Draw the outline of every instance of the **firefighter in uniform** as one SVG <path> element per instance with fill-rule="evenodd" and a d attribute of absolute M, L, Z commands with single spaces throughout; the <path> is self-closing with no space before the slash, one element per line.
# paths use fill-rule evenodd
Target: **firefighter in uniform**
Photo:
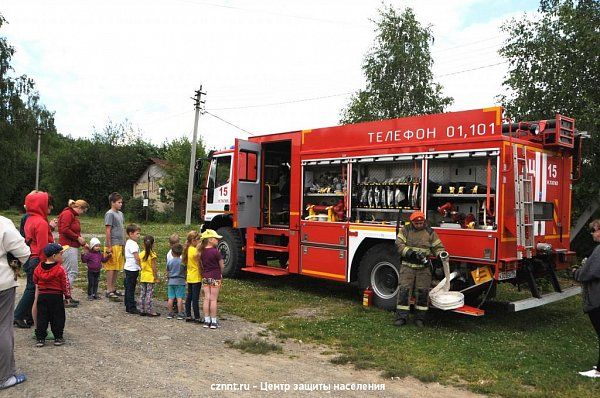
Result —
<path fill-rule="evenodd" d="M 414 211 L 410 217 L 410 224 L 403 227 L 397 236 L 396 245 L 402 259 L 402 263 L 399 275 L 399 288 L 395 326 L 402 326 L 407 324 L 410 307 L 410 299 L 414 292 L 416 313 L 415 320 L 415 325 L 423 327 L 429 300 L 429 296 L 432 280 L 432 276 L 428 261 L 428 256 L 433 255 L 437 256 L 445 250 L 443 245 L 436 232 L 425 224 L 425 214 L 420 211 Z"/>

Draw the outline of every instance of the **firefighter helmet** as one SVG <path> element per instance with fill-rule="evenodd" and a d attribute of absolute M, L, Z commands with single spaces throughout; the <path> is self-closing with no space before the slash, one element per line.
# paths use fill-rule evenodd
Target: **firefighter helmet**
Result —
<path fill-rule="evenodd" d="M 415 211 L 411 214 L 410 218 L 410 222 L 411 221 L 425 220 L 425 216 L 423 212 L 421 211 Z"/>

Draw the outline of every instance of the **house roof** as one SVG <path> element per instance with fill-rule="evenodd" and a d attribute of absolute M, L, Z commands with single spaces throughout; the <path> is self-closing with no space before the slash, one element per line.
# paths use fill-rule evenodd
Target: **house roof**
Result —
<path fill-rule="evenodd" d="M 167 169 L 173 166 L 173 164 L 163 159 L 152 157 L 150 159 L 152 163 L 153 163 L 165 169 Z"/>

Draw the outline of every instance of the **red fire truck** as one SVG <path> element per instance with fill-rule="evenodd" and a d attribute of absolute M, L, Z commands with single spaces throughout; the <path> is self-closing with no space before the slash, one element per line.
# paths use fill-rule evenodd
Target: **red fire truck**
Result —
<path fill-rule="evenodd" d="M 243 271 L 276 276 L 294 274 L 358 284 L 359 289 L 372 289 L 375 306 L 390 309 L 395 307 L 400 259 L 394 245 L 398 229 L 415 209 L 425 212 L 429 224 L 439 235 L 450 256 L 452 270 L 457 274 L 452 283 L 452 290 L 462 291 L 469 304 L 493 298 L 499 281 L 528 286 L 533 297 L 509 304 L 512 310 L 517 311 L 555 301 L 579 293 L 576 287 L 562 289 L 555 271 L 567 268 L 574 260 L 574 253 L 569 250 L 571 183 L 577 178 L 580 162 L 581 137 L 575 129 L 573 119 L 560 115 L 553 119 L 517 123 L 504 120 L 501 106 L 482 109 L 403 118 L 251 137 L 247 140 L 236 139 L 233 149 L 211 152 L 201 206 L 203 229 L 212 228 L 223 236 L 219 246 L 225 261 L 225 277 L 233 277 Z M 543 295 L 538 281 L 545 277 L 554 291 Z M 458 311 L 480 316 L 484 311 L 466 306 Z"/>

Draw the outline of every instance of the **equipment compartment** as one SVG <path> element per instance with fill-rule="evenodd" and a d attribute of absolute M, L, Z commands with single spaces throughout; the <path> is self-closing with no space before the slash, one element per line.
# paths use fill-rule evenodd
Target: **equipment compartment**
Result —
<path fill-rule="evenodd" d="M 473 153 L 463 153 L 447 154 L 443 157 L 434 157 L 428 160 L 428 187 L 427 218 L 431 226 L 456 229 L 496 229 L 495 205 L 496 201 L 497 169 L 497 156 L 484 153 L 480 155 Z"/>
<path fill-rule="evenodd" d="M 303 182 L 303 212 L 302 219 L 305 220 L 331 222 L 347 221 L 346 207 L 347 199 L 347 172 L 348 164 L 340 161 L 332 161 L 324 160 L 322 161 L 308 161 L 304 166 L 303 173 L 304 177 Z"/>
<path fill-rule="evenodd" d="M 401 160 L 396 157 L 388 157 L 384 158 L 372 158 L 360 159 L 352 164 L 352 184 L 351 213 L 353 222 L 385 224 L 395 224 L 399 212 L 402 214 L 402 218 L 406 220 L 409 214 L 413 211 L 421 208 L 421 194 L 422 186 L 421 182 L 422 160 L 412 158 Z"/>
<path fill-rule="evenodd" d="M 346 281 L 347 249 L 331 248 L 301 245 L 301 274 L 341 281 Z"/>

